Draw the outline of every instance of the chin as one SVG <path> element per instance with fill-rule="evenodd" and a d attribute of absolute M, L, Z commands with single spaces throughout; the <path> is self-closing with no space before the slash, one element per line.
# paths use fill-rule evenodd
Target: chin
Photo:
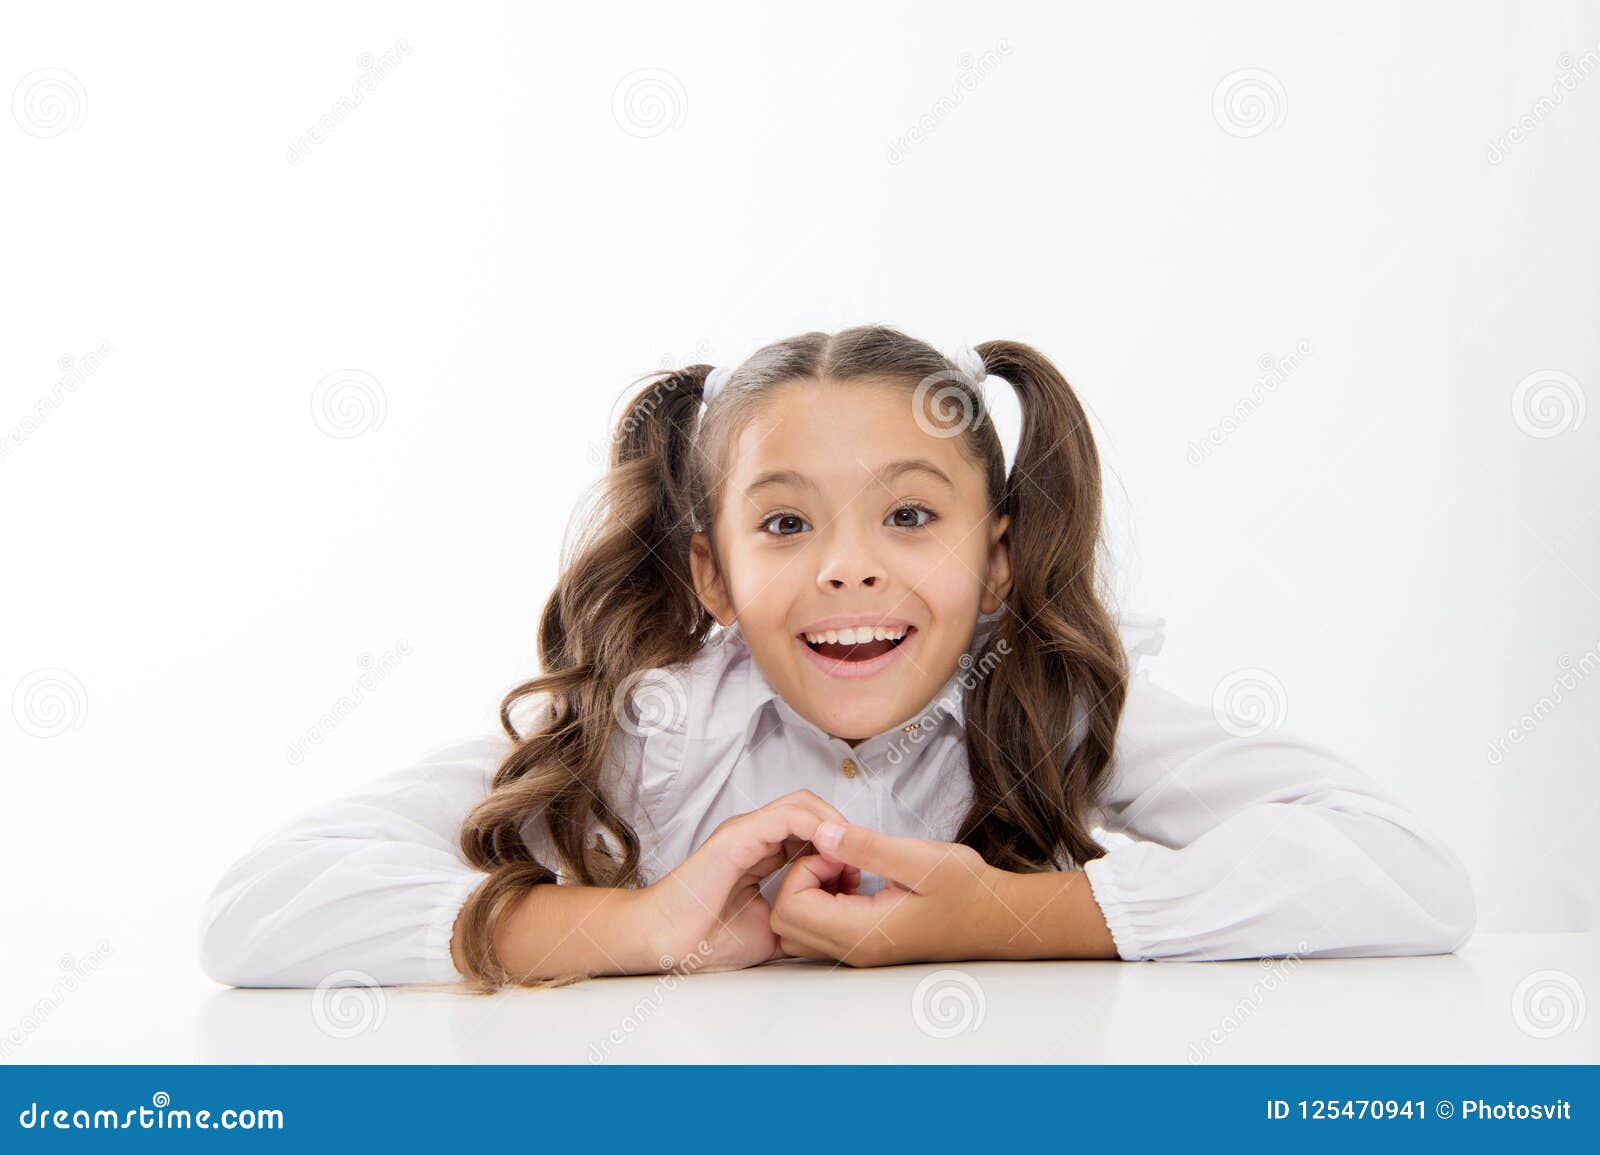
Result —
<path fill-rule="evenodd" d="M 829 734 L 850 742 L 860 741 L 882 732 L 893 723 L 887 716 L 880 719 L 865 717 L 857 712 L 846 715 L 822 713 L 824 718 L 823 727 Z"/>

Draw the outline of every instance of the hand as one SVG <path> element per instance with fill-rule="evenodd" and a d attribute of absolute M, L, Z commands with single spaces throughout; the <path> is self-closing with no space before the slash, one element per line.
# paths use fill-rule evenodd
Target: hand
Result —
<path fill-rule="evenodd" d="M 671 958 L 662 968 L 681 966 L 693 955 L 694 969 L 715 971 L 746 967 L 784 956 L 770 924 L 771 908 L 758 889 L 764 879 L 787 864 L 813 852 L 810 840 L 818 824 L 826 820 L 845 821 L 842 813 L 809 790 L 800 790 L 779 798 L 759 809 L 724 820 L 684 862 L 663 878 L 637 892 L 651 953 L 656 960 Z M 836 863 L 838 879 L 859 881 L 859 871 Z"/>
<path fill-rule="evenodd" d="M 998 956 L 995 944 L 1007 941 L 1024 920 L 1009 915 L 996 889 L 1010 873 L 989 866 L 979 853 L 966 845 L 887 835 L 867 827 L 830 821 L 812 831 L 812 842 L 821 853 L 797 859 L 785 877 L 773 906 L 771 926 L 784 953 L 819 961 L 839 961 L 856 967 Z M 862 867 L 886 878 L 885 889 L 869 897 L 853 893 Z M 855 883 L 843 876 L 854 868 Z"/>

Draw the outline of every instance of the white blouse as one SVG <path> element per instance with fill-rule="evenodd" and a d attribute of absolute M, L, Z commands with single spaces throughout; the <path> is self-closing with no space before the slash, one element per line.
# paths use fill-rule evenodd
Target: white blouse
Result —
<path fill-rule="evenodd" d="M 1241 738 L 1220 723 L 1211 710 L 1159 688 L 1137 664 L 1162 649 L 1165 619 L 1123 614 L 1117 622 L 1134 671 L 1093 825 L 1108 852 L 1083 866 L 1122 959 L 1204 960 L 1290 955 L 1313 957 L 1444 953 L 1460 947 L 1475 927 L 1475 902 L 1466 870 L 1443 842 L 1375 781 L 1331 751 L 1276 729 Z M 362 792 L 319 805 L 263 838 L 225 872 L 205 903 L 200 926 L 200 960 L 210 978 L 237 986 L 316 986 L 337 972 L 354 971 L 383 985 L 459 980 L 449 949 L 455 917 L 485 874 L 463 860 L 457 842 L 465 815 L 485 795 L 512 742 L 498 733 L 443 749 L 375 780 Z M 963 691 L 986 671 L 982 642 L 997 614 L 980 618 L 969 656 L 919 718 L 851 746 L 804 719 L 775 693 L 751 655 L 737 626 L 716 630 L 699 653 L 685 663 L 644 672 L 631 687 L 639 718 L 614 738 L 605 787 L 640 838 L 644 875 L 652 881 L 678 865 L 724 820 L 799 788 L 810 788 L 854 821 L 893 834 L 952 841 L 971 795 L 963 733 Z M 525 838 L 541 864 L 559 866 L 542 824 L 530 823 Z M 864 871 L 861 892 L 877 891 L 883 880 Z M 781 871 L 762 886 L 770 901 Z"/>

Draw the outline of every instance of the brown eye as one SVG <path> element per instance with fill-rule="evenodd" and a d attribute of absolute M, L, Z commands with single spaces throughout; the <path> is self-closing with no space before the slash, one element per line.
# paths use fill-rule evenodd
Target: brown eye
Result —
<path fill-rule="evenodd" d="M 804 525 L 804 519 L 798 515 L 790 513 L 775 514 L 763 521 L 761 528 L 765 529 L 774 522 L 781 524 L 798 522 Z M 794 533 L 787 533 L 781 532 L 770 534 L 774 536 L 794 536 Z M 799 532 L 798 528 L 795 532 Z"/>
<path fill-rule="evenodd" d="M 904 514 L 911 514 L 912 520 L 909 524 L 902 520 L 895 523 L 895 528 L 912 529 L 923 528 L 937 517 L 931 510 L 919 505 L 907 505 L 898 508 L 890 515 L 892 519 Z M 916 520 L 918 514 L 927 514 L 927 521 Z"/>

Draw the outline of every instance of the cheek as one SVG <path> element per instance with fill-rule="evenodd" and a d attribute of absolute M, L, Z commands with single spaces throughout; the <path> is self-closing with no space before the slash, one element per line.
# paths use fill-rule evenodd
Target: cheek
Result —
<path fill-rule="evenodd" d="M 938 559 L 923 559 L 909 579 L 925 602 L 936 612 L 963 612 L 977 601 L 982 592 L 983 560 L 969 548 L 963 547 L 953 553 L 940 549 Z"/>
<path fill-rule="evenodd" d="M 797 591 L 806 582 L 806 560 L 797 556 L 797 551 L 751 548 L 740 551 L 730 564 L 731 575 L 730 586 L 735 604 L 752 620 L 759 621 L 766 617 L 782 620 Z"/>

